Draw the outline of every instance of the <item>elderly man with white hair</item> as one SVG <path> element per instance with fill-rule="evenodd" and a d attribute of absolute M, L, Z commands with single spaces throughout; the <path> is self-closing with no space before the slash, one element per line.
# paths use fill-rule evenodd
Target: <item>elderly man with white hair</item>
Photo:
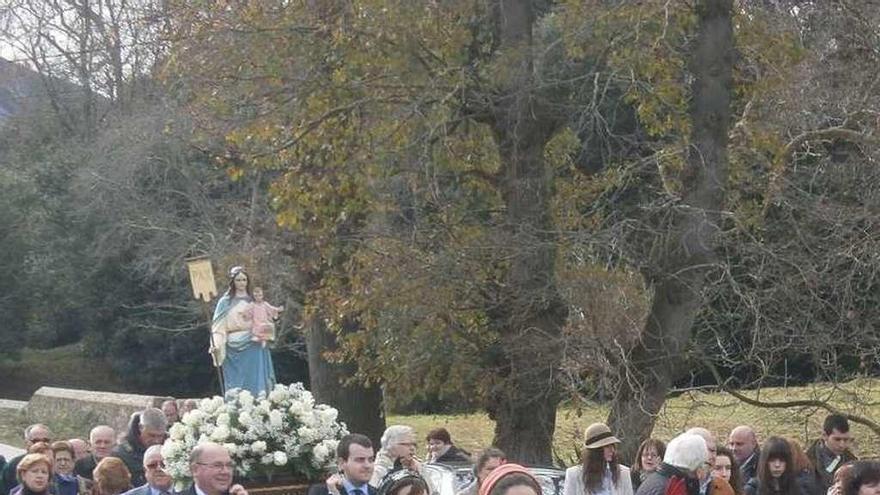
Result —
<path fill-rule="evenodd" d="M 99 461 L 105 457 L 109 456 L 116 443 L 116 432 L 112 427 L 105 425 L 98 425 L 91 429 L 89 436 L 89 440 L 91 447 L 91 452 L 83 458 L 76 461 L 74 471 L 76 475 L 90 480 L 93 479 L 93 472 Z"/>
<path fill-rule="evenodd" d="M 717 443 L 714 435 L 710 430 L 700 427 L 689 428 L 686 433 L 698 435 L 705 441 L 708 453 L 707 468 L 700 471 L 700 495 L 734 495 L 734 490 L 726 480 L 713 476 L 712 469 L 715 462 L 717 451 Z"/>
<path fill-rule="evenodd" d="M 416 436 L 412 427 L 404 425 L 392 425 L 386 429 L 381 438 L 381 448 L 376 456 L 373 475 L 369 483 L 372 487 L 378 487 L 383 479 L 387 474 L 404 468 L 421 473 L 422 465 L 415 456 L 416 446 Z"/>
<path fill-rule="evenodd" d="M 685 433 L 672 439 L 667 446 L 662 463 L 653 473 L 649 474 L 634 495 L 699 495 L 700 489 L 699 472 L 706 467 L 709 455 L 706 443 L 700 435 Z"/>

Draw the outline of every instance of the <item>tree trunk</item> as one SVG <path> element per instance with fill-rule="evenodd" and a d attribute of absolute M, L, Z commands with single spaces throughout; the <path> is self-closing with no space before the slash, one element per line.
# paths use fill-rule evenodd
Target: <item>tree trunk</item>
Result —
<path fill-rule="evenodd" d="M 339 364 L 328 362 L 322 353 L 335 351 L 338 347 L 336 335 L 326 329 L 320 317 L 314 317 L 307 324 L 306 337 L 311 391 L 318 402 L 327 403 L 338 409 L 340 420 L 345 422 L 350 432 L 364 434 L 373 440 L 377 451 L 380 438 L 385 428 L 385 422 L 381 388 L 377 386 L 366 387 L 356 384 L 343 386 L 343 381 L 353 376 L 357 369 L 357 365 L 349 363 Z"/>
<path fill-rule="evenodd" d="M 732 0 L 702 0 L 697 7 L 699 32 L 690 56 L 689 67 L 693 76 L 690 110 L 692 130 L 686 165 L 682 178 L 682 200 L 663 254 L 653 266 L 663 275 L 652 284 L 655 289 L 654 299 L 640 343 L 632 350 L 626 375 L 612 404 L 609 420 L 612 429 L 623 437 L 621 455 L 626 459 L 634 457 L 639 443 L 650 435 L 656 417 L 669 390 L 687 367 L 683 353 L 691 336 L 693 323 L 702 304 L 702 291 L 708 266 L 715 262 L 714 239 L 724 202 L 727 177 L 727 146 L 731 117 L 732 73 L 734 61 L 734 44 L 731 18 Z"/>
<path fill-rule="evenodd" d="M 505 205 L 506 221 L 502 250 L 507 253 L 508 267 L 498 307 L 490 311 L 491 324 L 500 334 L 499 354 L 494 363 L 498 381 L 492 393 L 488 410 L 496 423 L 494 444 L 506 452 L 509 459 L 530 464 L 551 464 L 556 411 L 560 398 L 556 374 L 561 360 L 560 333 L 566 318 L 566 307 L 557 290 L 555 275 L 557 244 L 549 203 L 552 195 L 552 177 L 544 162 L 543 149 L 559 125 L 534 93 L 537 84 L 533 76 L 532 49 L 532 28 L 535 18 L 530 0 L 501 0 L 497 9 L 502 51 L 510 58 L 510 72 L 500 77 L 501 92 L 492 110 L 491 122 L 501 159 L 499 188 Z"/>

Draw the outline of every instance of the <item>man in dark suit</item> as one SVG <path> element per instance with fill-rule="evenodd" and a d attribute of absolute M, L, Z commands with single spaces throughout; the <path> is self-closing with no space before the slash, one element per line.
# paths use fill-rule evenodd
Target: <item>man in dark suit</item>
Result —
<path fill-rule="evenodd" d="M 234 465 L 227 449 L 218 443 L 203 443 L 195 447 L 190 455 L 190 468 L 194 482 L 190 488 L 180 493 L 179 495 L 248 495 L 247 490 L 240 484 L 232 485 Z"/>
<path fill-rule="evenodd" d="M 337 447 L 337 462 L 339 473 L 331 475 L 324 484 L 313 485 L 308 491 L 308 495 L 377 495 L 376 489 L 368 484 L 373 474 L 375 457 L 373 447 L 369 438 L 361 434 L 354 433 L 344 436 L 340 441 Z"/>
<path fill-rule="evenodd" d="M 144 455 L 143 464 L 145 473 L 146 483 L 127 492 L 123 495 L 171 495 L 172 479 L 165 471 L 164 459 L 162 455 L 160 445 L 154 445 L 147 448 Z"/>

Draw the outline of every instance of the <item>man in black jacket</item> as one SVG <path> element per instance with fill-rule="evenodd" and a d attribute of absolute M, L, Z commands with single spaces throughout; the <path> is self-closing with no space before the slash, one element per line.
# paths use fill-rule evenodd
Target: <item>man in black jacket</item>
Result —
<path fill-rule="evenodd" d="M 850 433 L 848 420 L 844 415 L 832 414 L 825 418 L 822 437 L 814 441 L 806 450 L 806 455 L 813 465 L 815 480 L 823 494 L 832 485 L 835 471 L 845 464 L 859 459 L 849 448 L 853 439 Z"/>
<path fill-rule="evenodd" d="M 146 482 L 143 464 L 143 457 L 146 450 L 149 446 L 162 444 L 166 438 L 167 420 L 162 411 L 156 408 L 148 408 L 143 411 L 132 415 L 126 437 L 112 450 L 111 455 L 122 460 L 131 474 L 131 482 L 133 486 L 140 486 Z"/>
<path fill-rule="evenodd" d="M 742 425 L 733 429 L 730 434 L 728 440 L 728 447 L 733 453 L 736 460 L 740 467 L 743 483 L 747 483 L 751 479 L 757 477 L 758 460 L 760 456 L 756 434 L 752 428 L 748 426 Z"/>
<path fill-rule="evenodd" d="M 18 483 L 16 476 L 16 471 L 19 463 L 25 454 L 22 454 L 12 458 L 4 465 L 0 474 L 0 495 L 7 495 Z M 51 444 L 52 440 L 52 434 L 50 430 L 46 425 L 40 424 L 29 425 L 25 430 L 26 449 L 37 443 L 44 443 Z"/>
<path fill-rule="evenodd" d="M 368 484 L 373 475 L 375 456 L 371 440 L 364 435 L 355 433 L 344 436 L 340 441 L 337 447 L 337 465 L 340 472 L 329 477 L 324 484 L 313 485 L 308 491 L 308 495 L 376 495 L 376 489 Z"/>

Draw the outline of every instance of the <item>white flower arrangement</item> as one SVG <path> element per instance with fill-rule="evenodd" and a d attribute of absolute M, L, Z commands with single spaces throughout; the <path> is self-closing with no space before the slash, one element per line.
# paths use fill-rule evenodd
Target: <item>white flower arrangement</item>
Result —
<path fill-rule="evenodd" d="M 249 392 L 236 389 L 227 392 L 226 400 L 218 396 L 201 400 L 197 408 L 185 414 L 180 422 L 172 424 L 162 450 L 167 472 L 174 478 L 176 488 L 181 489 L 190 481 L 189 454 L 197 444 L 207 442 L 220 443 L 228 449 L 235 465 L 235 474 L 241 478 L 252 479 L 282 475 L 289 475 L 311 479 L 323 474 L 333 463 L 336 446 L 341 437 L 348 433 L 344 424 L 336 421 L 338 413 L 334 408 L 323 404 L 315 404 L 312 395 L 299 382 L 288 386 L 279 384 L 267 394 L 255 397 Z"/>

